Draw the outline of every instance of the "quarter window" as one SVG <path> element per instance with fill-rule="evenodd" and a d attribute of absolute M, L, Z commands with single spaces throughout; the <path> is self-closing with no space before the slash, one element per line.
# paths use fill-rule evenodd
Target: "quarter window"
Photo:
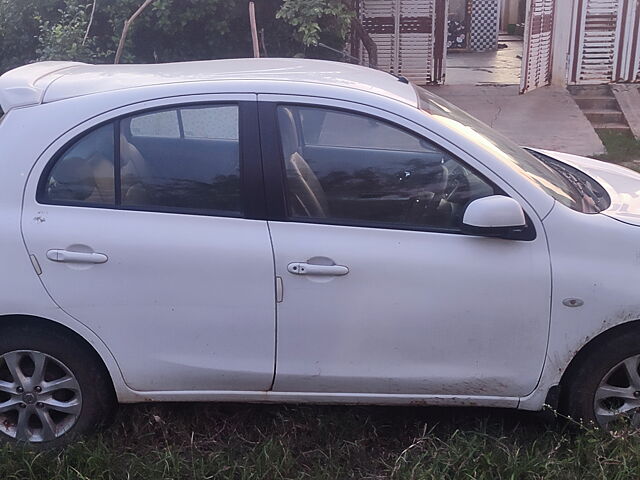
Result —
<path fill-rule="evenodd" d="M 45 180 L 40 195 L 43 202 L 81 204 L 97 206 L 119 206 L 162 211 L 206 211 L 235 216 L 241 214 L 239 134 L 239 113 L 237 105 L 209 105 L 176 108 L 150 112 L 125 118 L 97 129 L 84 136 L 65 151 L 54 164 Z M 116 157 L 120 165 L 119 175 L 115 175 Z"/>
<path fill-rule="evenodd" d="M 464 212 L 470 201 L 496 193 L 494 187 L 450 154 L 420 137 L 383 121 L 363 115 L 314 107 L 279 106 L 278 116 L 287 182 L 287 200 L 289 216 L 293 218 L 322 220 L 339 223 L 381 225 L 458 230 L 461 226 Z"/>

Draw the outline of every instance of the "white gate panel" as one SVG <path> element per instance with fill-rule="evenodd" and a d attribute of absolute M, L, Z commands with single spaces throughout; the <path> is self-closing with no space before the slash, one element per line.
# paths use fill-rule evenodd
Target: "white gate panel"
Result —
<path fill-rule="evenodd" d="M 588 84 L 609 83 L 616 80 L 616 71 L 619 66 L 619 55 L 621 51 L 621 32 L 624 18 L 623 11 L 625 6 L 628 2 L 624 0 L 577 0 L 576 5 L 575 25 L 573 42 L 572 67 L 571 82 L 579 84 Z"/>
<path fill-rule="evenodd" d="M 396 24 L 397 10 L 393 2 L 388 0 L 360 0 L 360 19 L 364 27 L 377 47 L 378 53 L 378 68 L 396 74 L 398 62 L 397 55 L 397 37 Z M 361 58 L 367 65 L 370 60 L 365 49 L 360 45 Z"/>
<path fill-rule="evenodd" d="M 430 82 L 433 69 L 434 46 L 435 10 L 435 1 L 398 0 L 399 7 L 400 29 L 398 51 L 399 67 L 397 72 L 411 80 L 416 79 L 423 83 Z"/>
<path fill-rule="evenodd" d="M 631 0 L 632 4 L 630 7 L 631 11 L 629 15 L 628 32 L 626 36 L 627 48 L 625 53 L 627 59 L 625 72 L 629 72 L 624 80 L 632 82 L 640 82 L 640 0 Z"/>
<path fill-rule="evenodd" d="M 525 41 L 522 68 L 521 83 L 521 94 L 542 86 L 550 85 L 551 81 L 553 49 L 553 35 L 556 0 L 531 0 L 527 5 L 527 21 L 525 29 Z"/>
<path fill-rule="evenodd" d="M 401 75 L 418 84 L 437 83 L 443 79 L 445 56 L 447 12 L 447 0 L 360 0 L 359 15 L 363 26 L 378 47 L 378 68 L 397 75 Z M 369 62 L 366 50 L 360 45 L 360 58 L 365 64 Z"/>

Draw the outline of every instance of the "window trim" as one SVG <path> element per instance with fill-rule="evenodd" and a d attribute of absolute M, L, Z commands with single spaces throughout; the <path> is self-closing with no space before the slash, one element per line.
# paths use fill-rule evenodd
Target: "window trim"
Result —
<path fill-rule="evenodd" d="M 61 146 L 49 159 L 40 173 L 36 187 L 35 200 L 38 205 L 47 205 L 158 213 L 164 213 L 232 218 L 265 219 L 266 215 L 264 189 L 262 183 L 262 162 L 259 144 L 259 133 L 257 115 L 257 101 L 245 100 L 220 100 L 216 101 L 187 101 L 183 103 L 174 103 L 146 108 L 119 115 L 92 126 L 75 135 Z M 121 204 L 120 149 L 121 120 L 139 115 L 159 111 L 184 108 L 194 106 L 215 106 L 218 105 L 236 106 L 238 110 L 240 186 L 241 212 L 214 209 L 153 206 L 130 206 Z M 55 165 L 74 144 L 98 129 L 111 124 L 114 128 L 114 178 L 115 200 L 113 205 L 106 205 L 101 203 L 67 200 L 63 201 L 50 199 L 46 197 L 46 184 Z"/>
<path fill-rule="evenodd" d="M 355 108 L 293 101 L 260 101 L 260 126 L 262 140 L 268 145 L 263 150 L 263 161 L 265 165 L 265 182 L 267 189 L 267 203 L 270 219 L 285 222 L 378 229 L 461 235 L 466 236 L 479 236 L 458 228 L 454 229 L 431 226 L 426 226 L 348 219 L 337 219 L 306 217 L 293 217 L 289 215 L 287 196 L 286 169 L 281 139 L 281 132 L 277 112 L 279 107 L 317 108 L 358 115 L 382 122 L 409 134 L 420 138 L 439 149 L 494 189 L 495 194 L 510 197 L 502 188 L 441 144 L 413 130 L 383 116 L 360 111 Z M 527 226 L 518 240 L 531 241 L 536 239 L 537 231 L 528 213 L 525 211 Z"/>

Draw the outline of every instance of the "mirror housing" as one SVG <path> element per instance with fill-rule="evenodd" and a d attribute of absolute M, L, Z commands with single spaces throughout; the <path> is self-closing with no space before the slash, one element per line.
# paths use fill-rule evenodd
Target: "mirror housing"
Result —
<path fill-rule="evenodd" d="M 475 200 L 469 204 L 464 214 L 463 221 L 463 231 L 469 234 L 510 239 L 531 240 L 531 233 L 527 234 L 528 229 L 525 213 L 517 201 L 509 197 L 501 195 L 494 195 Z"/>

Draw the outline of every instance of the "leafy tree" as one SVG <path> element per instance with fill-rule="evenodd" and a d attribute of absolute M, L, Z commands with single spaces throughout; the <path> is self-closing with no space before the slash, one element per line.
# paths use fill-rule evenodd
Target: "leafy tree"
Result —
<path fill-rule="evenodd" d="M 40 60 L 67 60 L 112 63 L 125 21 L 141 4 L 143 0 L 97 0 L 93 17 L 94 0 L 0 0 L 0 73 L 20 65 Z M 248 56 L 252 54 L 251 39 L 248 17 L 247 0 L 155 0 L 132 25 L 125 45 L 122 63 L 146 63 L 212 59 Z M 339 5 L 337 0 L 296 0 L 300 5 L 294 5 L 294 0 L 256 0 L 256 10 L 261 40 L 268 56 L 290 57 L 296 55 L 321 58 L 338 58 L 334 54 L 316 44 L 318 39 L 330 46 L 341 49 L 353 18 L 353 9 L 346 3 Z M 319 16 L 302 8 L 305 2 L 326 2 L 329 7 L 321 9 Z M 313 22 L 318 23 L 317 40 L 313 41 Z M 297 16 L 301 16 L 301 23 L 293 25 Z M 306 28 L 310 28 L 307 35 L 301 34 Z"/>
<path fill-rule="evenodd" d="M 322 31 L 331 30 L 341 38 L 346 39 L 350 24 L 355 14 L 343 0 L 285 0 L 277 14 L 277 18 L 283 19 L 295 27 L 300 38 L 304 45 L 318 45 L 320 38 Z"/>
<path fill-rule="evenodd" d="M 377 65 L 377 47 L 358 19 L 356 13 L 356 0 L 284 0 L 276 16 L 286 21 L 296 29 L 298 37 L 305 46 L 316 45 L 320 42 L 321 34 L 328 31 L 337 36 L 344 44 L 350 31 L 361 41 L 367 51 L 372 65 Z"/>
<path fill-rule="evenodd" d="M 0 0 L 0 73 L 30 61 L 34 61 L 36 57 L 36 50 L 39 46 L 40 24 L 42 18 L 52 18 L 56 16 L 58 9 L 63 7 L 63 3 L 59 0 Z"/>
<path fill-rule="evenodd" d="M 87 29 L 89 25 L 89 15 L 91 4 L 81 4 L 76 0 L 66 0 L 65 8 L 58 10 L 59 18 L 53 21 L 36 16 L 39 26 L 38 46 L 36 52 L 38 60 L 69 60 L 91 62 L 99 61 L 110 55 L 109 50 L 104 51 L 98 46 L 95 38 L 87 36 Z"/>

